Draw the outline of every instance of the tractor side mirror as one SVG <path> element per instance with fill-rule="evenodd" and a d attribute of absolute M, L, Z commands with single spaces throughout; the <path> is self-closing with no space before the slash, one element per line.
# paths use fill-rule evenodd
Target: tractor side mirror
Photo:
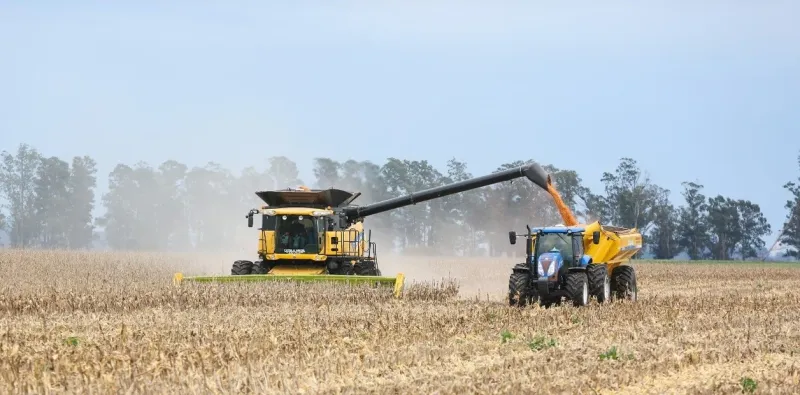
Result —
<path fill-rule="evenodd" d="M 248 215 L 248 227 L 252 228 L 253 226 L 253 222 L 254 222 L 253 218 L 253 214 L 252 213 Z"/>
<path fill-rule="evenodd" d="M 592 240 L 593 244 L 599 244 L 600 240 L 600 232 L 598 231 L 594 231 L 592 236 Z"/>
<path fill-rule="evenodd" d="M 517 244 L 516 243 L 516 237 L 517 239 L 516 232 L 514 231 L 510 231 L 509 234 L 509 241 L 511 245 Z"/>

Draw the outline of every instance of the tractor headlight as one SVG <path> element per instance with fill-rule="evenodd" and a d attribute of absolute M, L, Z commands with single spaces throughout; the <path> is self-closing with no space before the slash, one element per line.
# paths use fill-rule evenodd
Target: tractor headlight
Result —
<path fill-rule="evenodd" d="M 262 211 L 264 215 L 272 216 L 276 215 L 276 211 L 273 209 L 267 209 Z"/>
<path fill-rule="evenodd" d="M 313 211 L 312 214 L 312 216 L 316 217 L 325 216 L 330 214 L 330 212 L 326 211 Z"/>
<path fill-rule="evenodd" d="M 539 277 L 550 277 L 554 275 L 555 273 L 556 265 L 552 263 L 548 265 L 543 265 L 541 261 L 540 260 L 537 264 L 537 273 Z"/>
<path fill-rule="evenodd" d="M 542 254 L 538 257 L 536 268 L 538 277 L 544 277 L 548 278 L 555 275 L 558 270 L 560 269 L 563 264 L 563 259 L 559 253 L 555 252 L 550 252 Z"/>

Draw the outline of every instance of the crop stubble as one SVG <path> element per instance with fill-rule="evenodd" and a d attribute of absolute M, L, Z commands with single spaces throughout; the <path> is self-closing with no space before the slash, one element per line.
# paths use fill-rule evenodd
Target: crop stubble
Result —
<path fill-rule="evenodd" d="M 604 306 L 513 309 L 501 301 L 513 259 L 390 257 L 383 266 L 386 275 L 402 269 L 412 280 L 437 282 L 409 284 L 406 300 L 393 300 L 388 293 L 365 288 L 350 289 L 324 284 L 243 284 L 171 286 L 171 275 L 178 270 L 197 275 L 219 264 L 213 259 L 200 265 L 192 255 L 0 251 L 3 291 L 0 297 L 0 389 L 4 392 L 105 392 L 246 393 L 584 393 L 605 392 L 636 393 L 659 392 L 728 393 L 741 391 L 741 380 L 747 376 L 757 383 L 757 393 L 794 393 L 800 384 L 800 287 L 800 271 L 789 265 L 699 264 L 636 263 L 641 295 L 636 305 L 623 302 Z M 455 280 L 470 289 L 460 298 L 453 298 L 459 287 Z"/>

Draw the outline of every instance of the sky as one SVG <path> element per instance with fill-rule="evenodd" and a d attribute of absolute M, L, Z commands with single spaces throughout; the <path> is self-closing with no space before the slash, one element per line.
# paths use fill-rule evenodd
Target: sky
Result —
<path fill-rule="evenodd" d="M 0 1 L 0 148 L 9 151 L 26 142 L 48 156 L 90 155 L 99 162 L 98 197 L 107 190 L 107 176 L 116 164 L 143 161 L 156 165 L 171 158 L 195 167 L 213 161 L 237 171 L 250 165 L 265 167 L 268 156 L 285 155 L 298 162 L 303 180 L 312 180 L 312 158 L 357 159 L 382 163 L 389 157 L 428 161 L 442 170 L 450 157 L 466 161 L 473 176 L 488 174 L 502 163 L 528 159 L 577 171 L 591 190 L 602 192 L 601 173 L 614 170 L 621 157 L 634 157 L 654 182 L 672 191 L 672 202 L 681 203 L 682 180 L 703 183 L 706 193 L 758 202 L 774 230 L 766 239 L 771 244 L 786 218 L 784 183 L 798 179 L 800 146 L 800 27 L 791 27 L 800 13 L 800 1 L 610 1 L 606 2 L 470 1 L 325 1 L 285 2 L 253 1 L 18 2 Z"/>

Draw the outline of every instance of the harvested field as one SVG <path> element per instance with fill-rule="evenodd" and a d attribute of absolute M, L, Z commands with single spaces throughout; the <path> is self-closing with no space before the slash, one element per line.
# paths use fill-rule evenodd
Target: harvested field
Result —
<path fill-rule="evenodd" d="M 0 299 L 0 390 L 5 393 L 104 393 L 115 392 L 178 393 L 550 393 L 735 393 L 754 388 L 756 393 L 798 393 L 800 377 L 800 265 L 772 264 L 676 264 L 636 262 L 641 299 L 635 304 L 624 302 L 601 306 L 513 309 L 502 301 L 512 260 L 387 257 L 381 262 L 385 275 L 402 270 L 414 281 L 437 281 L 429 284 L 408 284 L 409 298 L 399 301 L 368 288 L 350 289 L 331 285 L 243 284 L 171 286 L 172 273 L 226 273 L 231 257 L 196 260 L 190 255 L 163 255 L 104 253 L 14 252 L 0 249 L 0 267 L 3 277 Z"/>

